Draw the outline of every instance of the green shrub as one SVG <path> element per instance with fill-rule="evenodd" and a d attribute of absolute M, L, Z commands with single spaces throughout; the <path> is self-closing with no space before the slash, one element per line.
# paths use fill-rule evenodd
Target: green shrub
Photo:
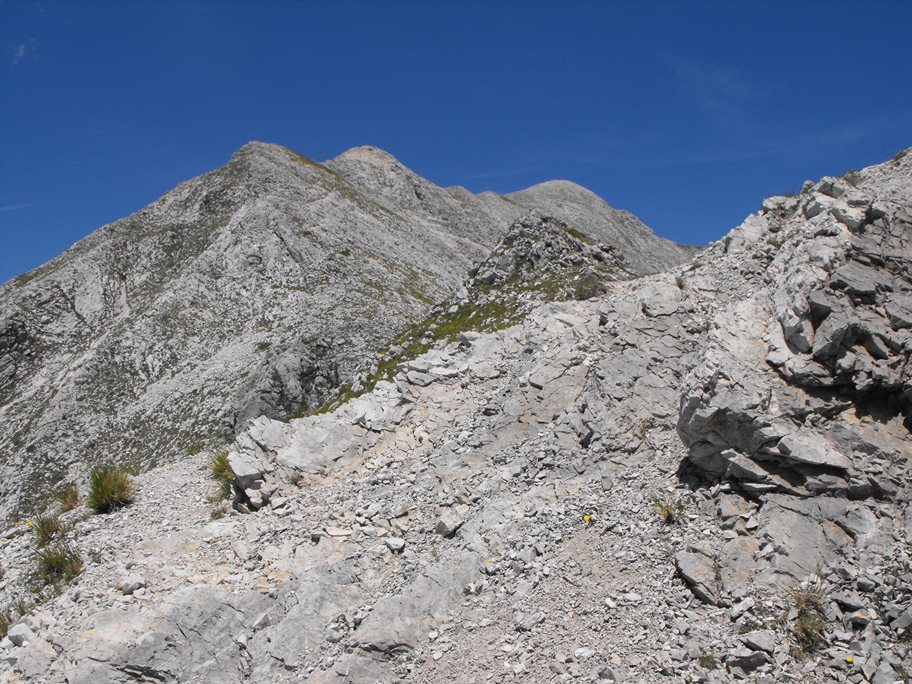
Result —
<path fill-rule="evenodd" d="M 106 513 L 133 502 L 134 496 L 134 487 L 131 478 L 124 469 L 111 465 L 95 467 L 90 474 L 89 492 L 87 502 L 90 507 L 98 513 Z"/>
<path fill-rule="evenodd" d="M 58 491 L 55 495 L 56 501 L 60 504 L 62 512 L 66 512 L 74 509 L 80 505 L 80 496 L 78 488 L 74 483 L 65 483 Z"/>
<path fill-rule="evenodd" d="M 41 548 L 49 544 L 55 535 L 63 532 L 61 524 L 56 516 L 37 516 L 33 521 L 29 521 L 30 526 L 34 529 L 36 537 L 36 545 Z"/>
<path fill-rule="evenodd" d="M 79 574 L 83 568 L 83 561 L 78 551 L 68 544 L 61 544 L 40 550 L 37 555 L 38 575 L 48 584 L 55 584 L 68 582 Z"/>
<path fill-rule="evenodd" d="M 218 482 L 221 498 L 228 498 L 231 493 L 235 475 L 231 467 L 228 459 L 227 452 L 221 451 L 214 453 L 210 461 L 208 468 L 213 478 Z"/>

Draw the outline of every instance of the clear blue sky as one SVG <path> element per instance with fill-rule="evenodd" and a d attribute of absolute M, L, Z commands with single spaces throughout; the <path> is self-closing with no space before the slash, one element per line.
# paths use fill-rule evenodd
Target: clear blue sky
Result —
<path fill-rule="evenodd" d="M 94 229 L 144 206 L 180 182 L 223 164 L 236 149 L 251 139 L 277 142 L 320 161 L 361 143 L 380 146 L 435 183 L 508 192 L 551 178 L 568 178 L 591 188 L 614 206 L 632 211 L 662 235 L 690 244 L 715 240 L 757 208 L 763 196 L 799 189 L 803 180 L 880 162 L 912 142 L 912 2 L 494 2 L 203 2 L 73 2 L 0 0 L 0 282 L 39 265 Z"/>

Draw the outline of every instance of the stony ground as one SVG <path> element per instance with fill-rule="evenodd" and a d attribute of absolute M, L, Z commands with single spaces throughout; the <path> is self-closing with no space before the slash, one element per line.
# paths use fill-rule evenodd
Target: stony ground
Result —
<path fill-rule="evenodd" d="M 427 337 L 431 347 L 417 356 L 398 349 L 396 373 L 329 411 L 285 422 L 258 417 L 232 446 L 228 457 L 236 477 L 232 504 L 223 518 L 213 521 L 206 454 L 139 476 L 137 503 L 105 516 L 85 516 L 68 534 L 87 566 L 57 597 L 25 613 L 1 643 L 3 676 L 10 681 L 80 682 L 618 682 L 901 682 L 909 680 L 912 615 L 912 520 L 908 298 L 912 288 L 912 159 L 901 157 L 850 179 L 825 179 L 794 198 L 772 198 L 759 214 L 686 266 L 666 274 L 608 284 L 590 300 L 543 303 L 515 324 Z M 0 588 L 7 603 L 23 590 L 32 540 L 28 533 L 7 539 L 0 558 L 7 571 Z M 556 240 L 542 218 L 541 241 L 521 242 L 528 257 Z M 584 253 L 570 240 L 558 251 L 572 261 Z M 495 259 L 508 270 L 515 254 L 503 248 Z"/>

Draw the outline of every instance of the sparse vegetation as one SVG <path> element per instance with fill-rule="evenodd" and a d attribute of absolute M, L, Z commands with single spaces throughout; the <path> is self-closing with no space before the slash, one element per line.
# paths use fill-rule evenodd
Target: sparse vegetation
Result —
<path fill-rule="evenodd" d="M 60 543 L 42 550 L 37 553 L 37 569 L 39 577 L 47 584 L 56 584 L 68 582 L 78 575 L 83 570 L 83 561 L 77 550 L 68 544 Z"/>
<path fill-rule="evenodd" d="M 55 500 L 60 504 L 62 512 L 67 512 L 78 507 L 80 503 L 80 496 L 78 488 L 75 483 L 64 483 L 55 495 Z"/>
<path fill-rule="evenodd" d="M 400 353 L 392 354 L 385 350 L 378 350 L 378 359 L 358 374 L 318 408 L 302 407 L 296 417 L 332 412 L 352 400 L 373 390 L 379 382 L 392 379 L 400 365 L 422 355 L 435 346 L 466 332 L 494 332 L 521 323 L 532 309 L 544 302 L 588 299 L 604 291 L 606 282 L 633 276 L 621 266 L 597 255 L 587 267 L 570 266 L 560 263 L 543 265 L 520 248 L 513 252 L 495 251 L 491 258 L 512 258 L 513 263 L 506 268 L 506 275 L 502 267 L 493 278 L 476 278 L 470 285 L 468 299 L 452 306 L 445 302 L 435 307 L 425 319 L 404 329 L 388 347 L 398 348 Z M 432 297 L 416 284 L 429 280 L 417 271 L 393 268 L 407 276 L 407 284 L 399 293 L 431 305 Z M 575 229 L 563 225 L 564 232 L 581 242 L 592 243 L 592 239 Z"/>
<path fill-rule="evenodd" d="M 856 187 L 861 182 L 862 178 L 860 171 L 855 169 L 853 169 L 848 171 L 843 175 L 843 179 L 850 185 Z"/>
<path fill-rule="evenodd" d="M 59 520 L 56 516 L 47 516 L 39 515 L 32 521 L 29 522 L 35 533 L 36 543 L 39 549 L 48 545 L 53 539 L 55 535 L 62 534 L 64 530 Z"/>
<path fill-rule="evenodd" d="M 586 244 L 590 244 L 594 241 L 585 234 L 578 230 L 568 226 L 564 229 L 569 235 Z"/>
<path fill-rule="evenodd" d="M 96 513 L 106 513 L 123 506 L 130 504 L 134 499 L 134 486 L 131 478 L 125 469 L 112 465 L 95 467 L 90 474 L 90 482 L 87 503 Z"/>
<path fill-rule="evenodd" d="M 228 459 L 227 452 L 223 451 L 218 451 L 213 454 L 208 467 L 212 477 L 218 482 L 220 498 L 224 499 L 229 497 L 231 493 L 234 480 L 234 473 L 231 467 Z"/>
<path fill-rule="evenodd" d="M 13 617 L 9 608 L 6 609 L 0 612 L 0 639 L 5 637 L 11 626 L 13 621 Z"/>
<path fill-rule="evenodd" d="M 574 284 L 574 298 L 578 301 L 582 301 L 590 299 L 605 292 L 606 288 L 605 284 L 602 278 L 595 274 L 586 274 L 580 276 Z"/>
<path fill-rule="evenodd" d="M 9 630 L 20 618 L 31 610 L 32 604 L 26 600 L 20 597 L 10 605 L 6 606 L 0 613 L 0 639 L 6 636 Z"/>
<path fill-rule="evenodd" d="M 681 499 L 672 497 L 667 495 L 663 498 L 654 500 L 654 504 L 658 510 L 660 517 L 665 524 L 673 524 L 681 522 L 684 516 L 684 504 Z"/>
<path fill-rule="evenodd" d="M 719 662 L 715 656 L 711 654 L 701 654 L 697 659 L 698 664 L 703 668 L 709 670 L 716 668 Z"/>
<path fill-rule="evenodd" d="M 789 610 L 794 610 L 795 616 L 791 631 L 797 643 L 797 653 L 802 654 L 811 652 L 823 643 L 823 635 L 827 624 L 823 611 L 825 596 L 822 586 L 818 579 L 803 584 L 789 591 L 788 595 L 791 605 Z"/>
<path fill-rule="evenodd" d="M 13 602 L 13 609 L 17 617 L 21 617 L 27 614 L 35 606 L 32 602 L 20 596 Z M 41 592 L 34 592 L 37 593 Z"/>

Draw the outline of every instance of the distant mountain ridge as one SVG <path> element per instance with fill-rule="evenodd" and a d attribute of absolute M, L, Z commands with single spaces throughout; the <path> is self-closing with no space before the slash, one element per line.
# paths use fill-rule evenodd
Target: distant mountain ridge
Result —
<path fill-rule="evenodd" d="M 458 286 L 472 263 L 482 261 L 517 217 L 536 207 L 611 245 L 630 271 L 643 275 L 686 260 L 692 251 L 656 237 L 631 215 L 614 210 L 586 190 L 569 183 L 545 184 L 507 197 L 433 185 L 378 148 L 356 147 L 321 165 L 278 145 L 255 142 L 243 146 L 225 166 L 183 183 L 142 210 L 99 229 L 48 263 L 0 287 L 0 437 L 3 514 L 11 512 L 20 496 L 26 502 L 45 496 L 47 488 L 98 461 L 124 461 L 142 468 L 230 437 L 250 419 L 263 414 L 277 419 L 321 404 L 372 351 Z"/>

